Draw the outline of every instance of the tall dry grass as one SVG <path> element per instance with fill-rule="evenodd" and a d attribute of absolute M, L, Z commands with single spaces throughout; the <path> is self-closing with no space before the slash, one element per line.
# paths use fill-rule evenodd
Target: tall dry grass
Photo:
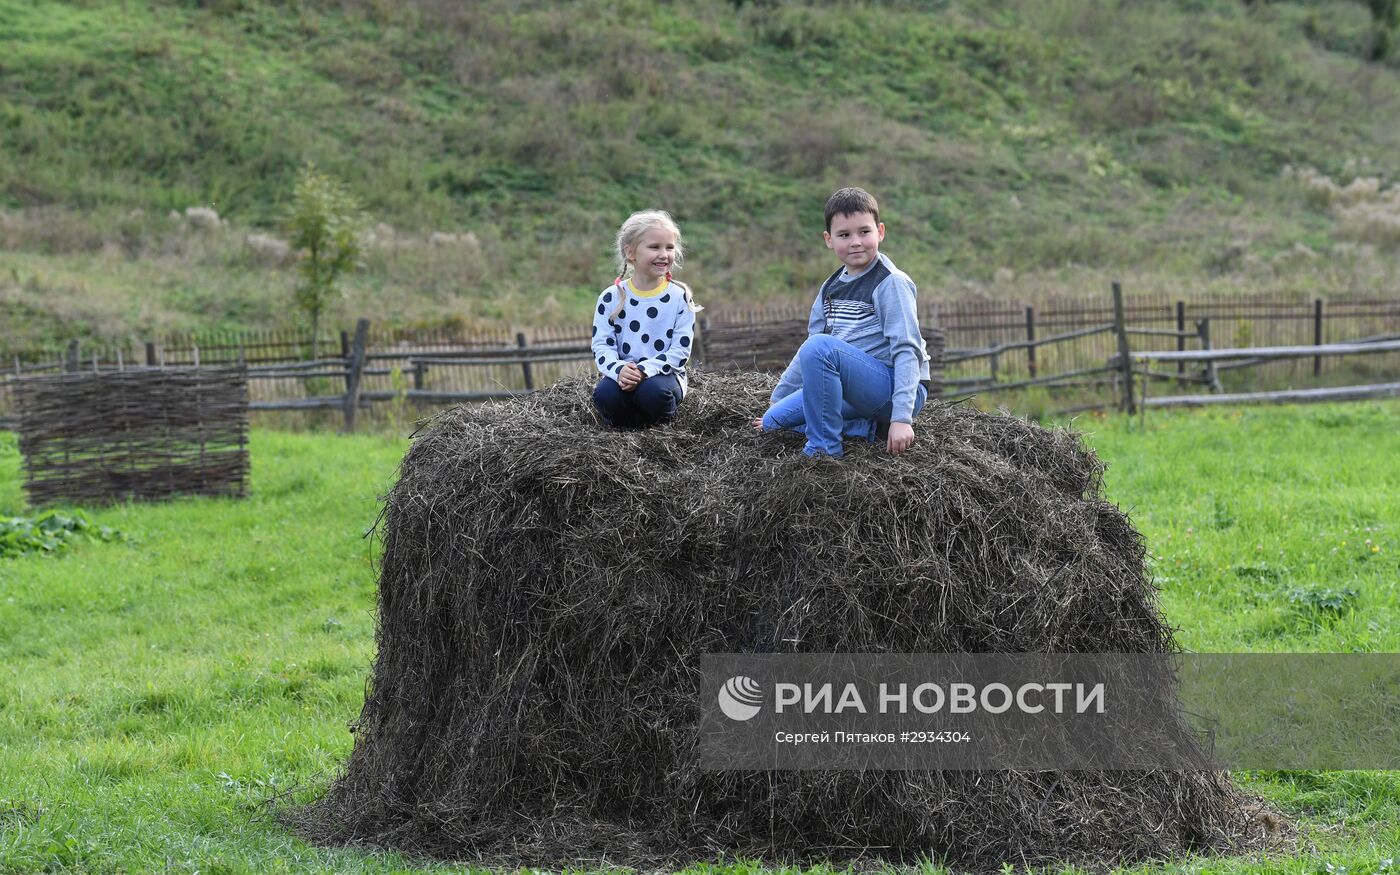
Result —
<path fill-rule="evenodd" d="M 1296 182 L 1316 206 L 1327 210 L 1336 219 L 1336 234 L 1343 239 L 1374 246 L 1388 253 L 1400 251 L 1400 184 L 1387 184 L 1378 176 L 1356 176 L 1343 185 L 1312 167 L 1290 167 L 1284 170 L 1284 178 Z"/>

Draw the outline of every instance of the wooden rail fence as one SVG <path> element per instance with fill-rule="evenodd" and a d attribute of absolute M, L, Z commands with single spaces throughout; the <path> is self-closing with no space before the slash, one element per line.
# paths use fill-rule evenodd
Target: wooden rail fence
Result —
<path fill-rule="evenodd" d="M 1143 370 L 1136 373 L 1143 373 L 1141 407 L 1181 407 L 1220 404 L 1273 403 L 1299 403 L 1365 399 L 1387 397 L 1400 397 L 1400 382 L 1226 394 L 1172 396 L 1149 399 L 1149 371 Z M 1190 351 L 1137 353 L 1132 358 L 1146 366 L 1153 362 L 1203 362 L 1209 367 L 1222 360 L 1233 360 L 1237 362 L 1258 362 L 1289 359 L 1371 355 L 1400 352 L 1400 338 L 1349 343 L 1291 347 L 1260 347 Z"/>
<path fill-rule="evenodd" d="M 1337 341 L 1381 341 L 1400 336 L 1400 299 L 1206 298 L 1174 300 L 1168 296 L 1128 296 L 1115 284 L 1111 296 L 1070 300 L 1006 301 L 920 301 L 921 323 L 931 350 L 942 350 L 941 396 L 955 398 L 1036 389 L 1058 395 L 1096 393 L 1106 396 L 1067 410 L 1111 407 L 1136 410 L 1135 383 L 1151 381 L 1173 391 L 1203 387 L 1215 398 L 1247 381 L 1281 391 L 1298 381 L 1370 376 L 1375 386 L 1400 373 L 1400 353 L 1387 349 L 1371 356 L 1330 356 L 1317 350 Z M 395 328 L 361 321 L 354 329 L 313 339 L 304 331 L 184 334 L 102 348 L 81 347 L 75 340 L 64 349 L 9 354 L 0 386 L 0 428 L 12 409 L 10 382 L 32 375 L 146 366 L 246 365 L 253 410 L 340 409 L 351 428 L 364 406 L 383 402 L 450 403 L 504 398 L 588 369 L 590 353 L 587 325 L 533 328 L 529 331 Z M 697 360 L 709 367 L 781 368 L 805 336 L 810 307 L 804 303 L 745 309 L 710 306 L 702 316 Z M 1233 349 L 1310 346 L 1309 355 L 1143 359 L 1137 353 L 1208 351 L 1222 346 Z M 1166 406 L 1165 393 L 1151 400 L 1152 406 Z"/>

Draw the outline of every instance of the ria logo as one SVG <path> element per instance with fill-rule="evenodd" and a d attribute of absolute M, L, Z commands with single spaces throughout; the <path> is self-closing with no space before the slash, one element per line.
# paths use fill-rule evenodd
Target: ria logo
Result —
<path fill-rule="evenodd" d="M 718 694 L 718 703 L 723 713 L 733 721 L 747 721 L 759 713 L 763 699 L 763 693 L 760 684 L 747 676 L 736 676 L 730 678 L 721 688 Z"/>

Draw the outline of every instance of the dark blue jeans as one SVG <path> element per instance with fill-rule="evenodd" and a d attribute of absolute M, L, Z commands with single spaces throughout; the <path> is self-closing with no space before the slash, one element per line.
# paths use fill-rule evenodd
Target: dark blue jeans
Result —
<path fill-rule="evenodd" d="M 671 421 L 675 417 L 682 395 L 679 380 L 672 374 L 659 374 L 644 379 L 632 392 L 625 391 L 610 377 L 601 377 L 593 392 L 593 402 L 607 424 L 619 428 L 642 428 Z"/>

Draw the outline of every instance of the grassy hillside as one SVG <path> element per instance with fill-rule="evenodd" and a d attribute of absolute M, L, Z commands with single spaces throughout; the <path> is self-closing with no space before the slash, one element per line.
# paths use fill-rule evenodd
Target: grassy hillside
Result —
<path fill-rule="evenodd" d="M 1333 218 L 1280 173 L 1288 165 L 1313 166 L 1342 183 L 1361 173 L 1390 180 L 1400 166 L 1400 70 L 1368 61 L 1370 13 L 1356 0 L 1304 3 L 1201 0 L 1115 6 L 1084 0 L 911 3 L 842 3 L 590 0 L 573 3 L 344 0 L 179 2 L 0 0 L 0 258 L 0 306 L 35 339 L 153 329 L 270 324 L 284 318 L 288 269 L 247 252 L 244 232 L 277 224 L 297 166 L 310 159 L 345 180 L 402 243 L 355 280 L 342 310 L 399 318 L 574 319 L 609 272 L 608 240 L 629 210 L 662 205 L 680 218 L 694 254 L 688 275 L 710 300 L 804 294 L 829 265 L 818 238 L 821 200 L 838 184 L 864 184 L 882 198 L 891 235 L 885 249 L 936 293 L 1076 291 L 1127 271 L 1138 286 L 1355 291 L 1394 285 L 1394 258 L 1340 240 Z M 236 226 L 190 247 L 188 230 L 165 216 L 190 206 L 211 206 Z M 446 255 L 423 242 L 432 230 L 472 232 Z"/>

